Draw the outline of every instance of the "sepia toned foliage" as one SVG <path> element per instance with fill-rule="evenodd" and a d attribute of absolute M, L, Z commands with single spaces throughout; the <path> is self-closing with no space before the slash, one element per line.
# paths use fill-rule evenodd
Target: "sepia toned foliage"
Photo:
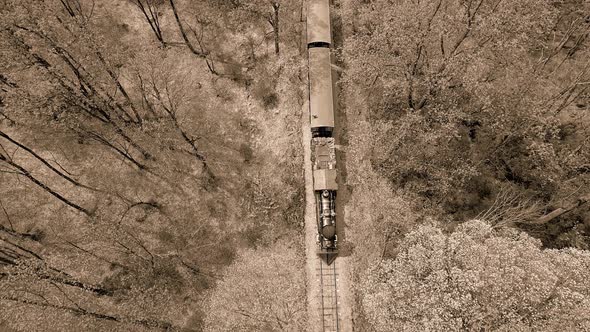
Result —
<path fill-rule="evenodd" d="M 554 250 L 544 250 L 540 248 L 540 242 L 518 231 L 499 233 L 483 222 L 474 220 L 463 224 L 449 235 L 432 226 L 423 226 L 409 233 L 400 244 L 400 251 L 395 258 L 387 259 L 367 272 L 359 290 L 365 294 L 362 304 L 363 309 L 376 331 L 390 331 L 393 325 L 400 331 L 442 331 L 487 330 L 496 331 L 582 331 L 590 328 L 590 321 L 584 313 L 590 310 L 588 265 L 590 261 L 588 252 L 574 249 Z"/>
<path fill-rule="evenodd" d="M 518 229 L 542 241 L 519 235 L 535 245 L 519 246 L 510 255 L 529 255 L 530 251 L 553 257 L 541 248 L 563 248 L 558 260 L 543 260 L 553 275 L 559 275 L 565 261 L 583 262 L 587 251 L 590 247 L 590 217 L 587 205 L 589 173 L 585 171 L 590 157 L 588 149 L 588 58 L 588 4 L 583 1 L 388 1 L 343 1 L 338 14 L 345 23 L 342 56 L 345 68 L 341 84 L 346 130 L 344 138 L 347 183 L 350 194 L 345 212 L 346 239 L 352 241 L 353 280 L 364 286 L 354 289 L 357 297 L 355 327 L 360 330 L 381 330 L 434 331 L 454 329 L 524 331 L 583 330 L 575 303 L 587 303 L 588 293 L 580 293 L 578 300 L 557 300 L 565 306 L 550 312 L 544 306 L 538 313 L 554 319 L 539 318 L 524 300 L 530 295 L 519 289 L 515 294 L 510 288 L 519 282 L 508 276 L 494 280 L 485 279 L 491 271 L 477 265 L 482 287 L 508 287 L 502 290 L 516 297 L 505 300 L 514 305 L 510 308 L 476 297 L 486 293 L 482 289 L 466 300 L 453 297 L 473 288 L 471 284 L 458 283 L 451 289 L 448 280 L 435 279 L 428 288 L 420 287 L 426 281 L 412 275 L 415 267 L 430 259 L 431 253 L 402 262 L 401 254 L 408 250 L 405 236 L 420 225 L 439 219 L 442 231 L 427 231 L 434 239 L 456 237 L 459 245 L 471 246 L 471 238 L 458 234 L 442 234 L 475 217 L 484 219 L 489 233 L 495 236 Z M 474 260 L 485 257 L 486 252 L 505 250 L 505 245 L 495 240 L 484 250 L 472 253 Z M 535 291 L 536 284 L 547 286 L 536 279 L 521 282 Z M 529 268 L 511 260 L 503 267 Z M 442 247 L 440 258 L 452 255 Z M 495 324 L 503 319 L 511 321 L 508 325 Z M 460 273 L 467 274 L 462 262 Z M 399 276 L 398 282 L 386 277 Z M 496 306 L 506 311 L 494 312 Z"/>
<path fill-rule="evenodd" d="M 237 10 L 236 14 L 242 17 L 240 21 L 244 24 L 252 24 L 250 22 L 259 22 L 264 24 L 264 28 L 261 32 L 265 35 L 272 35 L 274 47 L 274 51 L 277 56 L 280 54 L 280 43 L 281 39 L 292 40 L 294 39 L 299 40 L 301 37 L 301 28 L 296 25 L 297 21 L 303 22 L 302 10 L 305 5 L 304 1 L 274 0 L 245 0 L 243 1 L 237 0 L 232 2 Z M 271 31 L 268 33 L 266 27 L 270 27 Z M 300 47 L 296 43 L 294 47 Z"/>
<path fill-rule="evenodd" d="M 391 181 L 395 190 L 452 216 L 454 220 L 472 217 L 491 206 L 503 187 L 512 186 L 524 200 L 535 200 L 549 212 L 553 207 L 563 205 L 572 195 L 579 197 L 587 194 L 588 174 L 585 170 L 590 156 L 587 143 L 589 118 L 584 111 L 588 102 L 589 59 L 590 49 L 587 38 L 586 4 L 580 1 L 559 3 L 541 0 L 512 2 L 500 1 L 439 1 L 421 2 L 403 1 L 393 4 L 380 0 L 367 2 L 347 2 L 342 11 L 343 18 L 353 24 L 342 53 L 348 63 L 344 83 L 357 86 L 368 109 L 362 115 L 376 130 L 368 157 L 377 171 Z"/>
<path fill-rule="evenodd" d="M 21 331 L 200 331 L 205 291 L 215 286 L 219 273 L 242 248 L 271 245 L 281 234 L 299 228 L 301 220 L 301 174 L 285 171 L 301 164 L 299 140 L 293 134 L 301 114 L 267 113 L 245 82 L 212 67 L 213 61 L 225 70 L 243 59 L 223 57 L 227 50 L 212 42 L 223 23 L 194 25 L 200 4 L 217 10 L 207 13 L 209 23 L 224 12 L 213 0 L 192 6 L 182 1 L 7 1 L 0 6 L 0 328 Z M 286 83 L 298 69 L 297 61 L 283 62 Z M 285 95 L 274 106 L 296 105 L 296 89 Z M 258 61 L 256 73 L 275 71 L 276 64 Z M 280 145 L 267 148 L 264 142 L 280 134 Z M 229 29 L 225 34 L 238 36 L 240 32 Z M 179 29 L 183 28 L 188 37 L 183 41 Z M 274 94 L 275 85 L 267 87 Z"/>
<path fill-rule="evenodd" d="M 267 248 L 251 249 L 240 254 L 233 264 L 224 270 L 224 276 L 215 291 L 211 294 L 205 321 L 207 331 L 304 331 L 307 325 L 307 313 L 304 275 L 298 268 L 302 263 L 304 250 L 292 242 L 282 241 L 281 243 Z"/>

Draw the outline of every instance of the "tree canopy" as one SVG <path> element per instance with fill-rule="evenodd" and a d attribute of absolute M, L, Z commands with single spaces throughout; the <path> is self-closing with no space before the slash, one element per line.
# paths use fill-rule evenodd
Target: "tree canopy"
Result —
<path fill-rule="evenodd" d="M 201 330 L 205 291 L 215 286 L 219 273 L 241 249 L 272 244 L 282 233 L 300 228 L 302 175 L 291 171 L 301 163 L 299 128 L 300 114 L 274 110 L 298 110 L 299 83 L 295 83 L 301 61 L 293 57 L 299 50 L 280 35 L 281 54 L 277 57 L 272 46 L 263 47 L 274 40 L 261 33 L 269 23 L 258 20 L 247 26 L 233 24 L 226 11 L 238 10 L 227 2 L 213 1 L 110 0 L 104 1 L 81 0 L 7 1 L 0 4 L 0 328 L 28 331 L 94 331 Z M 284 11 L 281 24 L 289 24 L 295 12 Z M 246 52 L 247 36 L 255 36 Z M 278 97 L 277 89 L 287 90 Z M 218 42 L 227 37 L 228 43 Z"/>
<path fill-rule="evenodd" d="M 519 231 L 496 232 L 490 225 L 478 220 L 472 220 L 461 225 L 449 235 L 434 226 L 422 226 L 408 234 L 401 243 L 396 257 L 384 260 L 368 272 L 358 290 L 365 294 L 362 303 L 362 308 L 377 331 L 391 331 L 392 327 L 400 331 L 564 331 L 582 331 L 590 328 L 590 321 L 586 314 L 590 309 L 590 253 L 575 249 L 553 250 L 543 250 L 539 241 Z"/>
<path fill-rule="evenodd" d="M 376 171 L 389 180 L 394 188 L 457 219 L 470 218 L 489 206 L 502 187 L 511 186 L 524 197 L 538 201 L 548 209 L 563 205 L 574 191 L 578 197 L 588 194 L 586 188 L 590 178 L 586 167 L 590 158 L 587 139 L 590 135 L 587 112 L 590 69 L 585 6 L 581 1 L 558 3 L 544 0 L 508 1 L 475 0 L 463 1 L 374 1 L 347 2 L 343 11 L 344 20 L 351 23 L 350 34 L 342 50 L 347 66 L 344 82 L 359 91 L 359 96 L 367 106 L 363 116 L 373 130 L 371 148 L 364 151 Z"/>
<path fill-rule="evenodd" d="M 301 331 L 307 328 L 307 314 L 305 276 L 298 268 L 302 263 L 304 249 L 287 240 L 267 248 L 252 249 L 240 254 L 233 264 L 224 271 L 224 276 L 210 296 L 206 320 L 206 329 L 213 331 Z"/>

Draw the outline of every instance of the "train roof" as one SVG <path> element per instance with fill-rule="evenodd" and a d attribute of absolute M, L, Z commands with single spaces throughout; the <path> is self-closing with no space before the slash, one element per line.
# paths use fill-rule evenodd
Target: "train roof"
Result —
<path fill-rule="evenodd" d="M 331 64 L 330 49 L 326 48 L 311 48 L 308 50 L 309 60 L 309 93 L 310 105 L 311 129 L 323 127 L 334 128 L 334 106 L 332 80 L 332 69 Z"/>
<path fill-rule="evenodd" d="M 330 11 L 329 0 L 308 0 L 307 27 L 307 44 L 316 43 L 325 43 L 330 44 L 332 43 L 331 36 Z"/>
<path fill-rule="evenodd" d="M 319 169 L 313 171 L 314 185 L 314 191 L 325 190 L 331 190 L 335 191 L 338 190 L 337 177 L 337 169 Z"/>

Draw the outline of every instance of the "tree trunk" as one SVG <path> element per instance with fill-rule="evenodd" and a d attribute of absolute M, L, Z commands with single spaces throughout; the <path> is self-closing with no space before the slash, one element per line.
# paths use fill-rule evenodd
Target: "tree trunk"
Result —
<path fill-rule="evenodd" d="M 280 54 L 279 37 L 279 12 L 280 4 L 276 2 L 274 3 L 273 4 L 273 23 L 272 23 L 274 35 L 275 50 L 275 54 L 278 55 Z"/>
<path fill-rule="evenodd" d="M 20 174 L 26 177 L 38 186 L 67 205 L 83 213 L 89 217 L 93 214 L 88 210 L 78 205 L 67 199 L 34 177 L 32 175 L 30 172 L 21 166 L 15 163 L 7 157 L 1 154 L 0 155 L 0 161 L 3 161 L 12 167 L 18 170 Z"/>
<path fill-rule="evenodd" d="M 156 9 L 153 4 L 149 1 L 144 5 L 141 0 L 135 0 L 134 3 L 142 12 L 146 20 L 150 26 L 155 35 L 158 40 L 164 48 L 166 46 L 160 26 L 159 17 Z"/>
<path fill-rule="evenodd" d="M 203 51 L 197 51 L 196 49 L 190 41 L 182 24 L 180 19 L 175 5 L 174 0 L 169 0 L 176 21 L 182 37 L 185 43 L 191 52 L 195 55 L 204 59 L 205 59 L 207 65 L 210 72 L 215 75 L 219 75 L 215 70 L 214 65 L 212 60 L 207 57 L 207 52 Z"/>
<path fill-rule="evenodd" d="M 586 196 L 586 197 L 579 198 L 577 201 L 571 204 L 564 207 L 561 207 L 554 210 L 548 214 L 543 216 L 535 221 L 534 223 L 537 224 L 543 224 L 548 222 L 552 220 L 585 204 L 590 200 L 590 196 Z"/>
<path fill-rule="evenodd" d="M 202 53 L 197 51 L 189 40 L 184 28 L 179 17 L 175 4 L 173 0 L 169 0 L 176 21 L 180 32 L 183 39 L 185 43 L 191 52 L 196 55 L 200 57 L 205 57 Z"/>
<path fill-rule="evenodd" d="M 16 141 L 6 134 L 0 130 L 0 137 L 2 137 L 19 147 L 28 152 L 45 165 L 51 170 L 69 182 L 77 186 L 82 187 L 88 189 L 94 190 L 94 189 L 80 183 L 74 179 L 53 167 L 51 164 L 28 147 Z"/>

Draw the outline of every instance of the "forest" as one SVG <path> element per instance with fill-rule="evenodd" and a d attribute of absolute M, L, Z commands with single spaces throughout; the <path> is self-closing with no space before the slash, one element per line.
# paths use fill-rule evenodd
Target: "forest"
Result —
<path fill-rule="evenodd" d="M 305 275 L 305 248 L 304 231 L 305 188 L 302 132 L 307 90 L 305 0 L 6 0 L 0 2 L 0 331 L 308 331 L 309 275 Z M 583 0 L 333 0 L 332 5 L 334 72 L 338 72 L 339 167 L 347 195 L 340 222 L 346 234 L 339 241 L 341 255 L 351 260 L 354 331 L 590 331 L 590 97 L 590 2 Z"/>
<path fill-rule="evenodd" d="M 402 1 L 369 0 L 365 1 L 343 1 L 340 10 L 344 28 L 344 45 L 341 55 L 347 66 L 341 83 L 344 90 L 349 146 L 347 152 L 348 184 L 352 189 L 348 234 L 354 244 L 356 312 L 356 328 L 373 331 L 589 331 L 590 322 L 584 313 L 590 310 L 590 285 L 588 276 L 590 240 L 589 180 L 590 144 L 590 4 L 586 1 L 504 0 Z"/>
<path fill-rule="evenodd" d="M 0 7 L 0 331 L 192 331 L 238 329 L 262 330 L 280 325 L 301 324 L 305 301 L 304 284 L 290 273 L 301 267 L 302 187 L 300 128 L 302 91 L 301 4 L 277 1 L 270 7 L 266 1 L 102 0 L 1 1 Z M 274 321 L 267 322 L 266 301 L 282 297 L 283 288 L 267 289 L 268 298 L 253 299 L 254 291 L 281 278 L 300 286 L 289 290 L 294 306 L 277 309 Z M 230 279 L 252 270 L 256 272 L 276 260 L 277 243 L 281 243 L 279 267 L 251 280 L 250 285 L 234 285 Z M 232 305 L 208 300 L 233 296 Z M 217 320 L 218 315 L 233 315 L 235 320 Z M 240 286 L 243 297 L 235 295 Z"/>

